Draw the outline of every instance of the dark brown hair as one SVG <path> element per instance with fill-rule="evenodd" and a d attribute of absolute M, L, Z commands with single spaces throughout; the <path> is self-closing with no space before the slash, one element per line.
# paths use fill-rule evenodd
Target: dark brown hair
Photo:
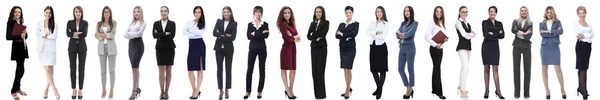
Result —
<path fill-rule="evenodd" d="M 281 22 L 286 22 L 288 24 L 293 26 L 294 28 L 295 26 L 295 21 L 294 14 L 292 10 L 289 6 L 285 6 L 280 10 L 279 15 L 277 19 L 277 25 L 279 26 Z M 291 13 L 289 21 L 287 20 L 283 17 L 284 13 L 284 12 L 287 8 L 290 12 Z"/>
<path fill-rule="evenodd" d="M 433 17 L 435 25 L 440 26 L 445 28 L 445 17 L 443 8 L 440 6 L 436 6 L 433 13 Z M 442 14 L 441 13 L 441 17 L 438 19 L 436 16 L 436 10 L 439 9 L 440 9 Z M 442 21 L 441 22 L 441 23 L 438 22 Z"/>

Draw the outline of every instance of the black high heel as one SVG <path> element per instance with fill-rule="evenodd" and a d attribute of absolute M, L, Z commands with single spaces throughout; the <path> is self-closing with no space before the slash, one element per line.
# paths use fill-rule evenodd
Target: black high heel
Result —
<path fill-rule="evenodd" d="M 414 93 L 414 90 L 412 90 L 409 95 L 403 95 L 403 99 L 408 99 L 412 97 L 413 97 Z"/>
<path fill-rule="evenodd" d="M 248 99 L 250 94 L 250 92 L 246 92 L 249 94 L 247 95 L 246 95 L 242 98 L 247 99 Z"/>
<path fill-rule="evenodd" d="M 551 98 L 550 95 L 546 95 L 546 99 L 550 99 Z"/>
<path fill-rule="evenodd" d="M 76 96 L 71 96 L 72 99 L 76 99 L 78 97 Z"/>
<path fill-rule="evenodd" d="M 500 94 L 496 91 L 495 93 L 498 98 L 499 96 L 499 99 L 505 99 L 502 95 L 498 95 Z"/>
<path fill-rule="evenodd" d="M 84 96 L 77 96 L 77 99 L 81 100 L 83 97 Z"/>
<path fill-rule="evenodd" d="M 200 97 L 201 92 L 199 91 L 196 97 L 190 96 L 189 99 L 198 99 L 199 95 Z"/>
<path fill-rule="evenodd" d="M 442 95 L 438 95 L 438 98 L 441 99 L 446 99 L 446 97 Z"/>
<path fill-rule="evenodd" d="M 566 95 L 562 95 L 562 98 L 565 99 L 568 97 Z"/>
<path fill-rule="evenodd" d="M 298 97 L 294 96 L 290 97 L 287 92 L 288 91 L 284 91 L 284 92 L 288 99 L 296 99 Z"/>
<path fill-rule="evenodd" d="M 489 97 L 489 92 L 490 91 L 486 90 L 484 95 L 484 99 L 488 99 Z"/>
<path fill-rule="evenodd" d="M 257 99 L 261 99 L 262 97 L 262 93 L 258 93 L 257 98 Z"/>
<path fill-rule="evenodd" d="M 578 87 L 577 92 L 578 92 L 577 95 L 578 97 L 580 93 L 581 94 L 584 100 L 587 100 L 589 95 L 589 94 L 586 93 L 585 95 Z"/>

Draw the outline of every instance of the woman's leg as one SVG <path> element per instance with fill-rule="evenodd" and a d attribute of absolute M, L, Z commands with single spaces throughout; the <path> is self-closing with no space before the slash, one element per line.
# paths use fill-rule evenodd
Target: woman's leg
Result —
<path fill-rule="evenodd" d="M 165 89 L 165 76 L 166 66 L 162 65 L 159 65 L 159 77 L 158 75 L 159 79 L 160 89 L 161 93 L 160 96 L 161 98 L 164 97 Z"/>
<path fill-rule="evenodd" d="M 546 96 L 549 96 L 550 95 L 550 91 L 548 85 L 548 65 L 542 65 L 542 71 L 543 81 L 546 92 Z"/>
<path fill-rule="evenodd" d="M 561 90 L 561 94 L 564 95 L 566 95 L 564 88 L 564 83 L 562 70 L 560 66 L 561 65 L 554 65 L 557 77 L 558 78 Z"/>
<path fill-rule="evenodd" d="M 485 92 L 484 97 L 485 97 L 489 96 L 489 83 L 490 77 L 489 79 L 490 73 L 490 65 L 484 65 L 484 76 Z"/>
<path fill-rule="evenodd" d="M 197 95 L 197 93 L 196 86 L 197 88 L 196 84 L 196 80 L 195 71 L 188 71 L 188 75 L 191 87 L 192 87 L 192 97 L 196 97 Z"/>
<path fill-rule="evenodd" d="M 171 79 L 172 73 L 171 75 L 172 69 L 172 65 L 166 65 L 166 69 L 165 67 L 166 71 L 165 79 L 166 83 L 165 81 L 165 86 L 164 90 L 165 96 L 163 97 L 168 98 L 169 98 L 169 90 L 171 82 L 172 77 Z"/>
<path fill-rule="evenodd" d="M 500 83 L 498 69 L 498 65 L 492 65 L 493 67 L 493 73 L 496 90 L 495 93 L 496 93 L 500 96 L 502 96 L 501 92 Z"/>

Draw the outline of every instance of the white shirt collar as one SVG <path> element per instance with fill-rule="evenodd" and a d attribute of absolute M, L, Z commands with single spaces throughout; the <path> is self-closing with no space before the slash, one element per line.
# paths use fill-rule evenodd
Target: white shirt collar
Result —
<path fill-rule="evenodd" d="M 256 21 L 254 19 L 251 23 L 255 26 L 257 26 L 257 25 Z M 266 21 L 262 20 L 261 21 L 258 25 L 258 26 L 262 26 L 263 22 L 264 24 L 265 22 Z M 259 27 L 257 27 L 257 28 L 258 28 Z"/>

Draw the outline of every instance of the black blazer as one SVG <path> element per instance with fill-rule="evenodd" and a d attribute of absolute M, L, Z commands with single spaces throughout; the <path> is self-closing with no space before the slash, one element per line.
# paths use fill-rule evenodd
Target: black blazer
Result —
<path fill-rule="evenodd" d="M 12 47 L 11 56 L 11 60 L 23 60 L 27 58 L 28 58 L 28 50 L 26 45 L 25 40 L 22 39 L 20 35 L 13 36 L 12 34 L 14 25 L 18 23 L 17 22 L 16 20 L 9 20 L 7 23 L 6 35 L 6 39 L 8 40 L 12 40 Z M 28 37 L 28 33 L 25 38 L 26 40 Z"/>
<path fill-rule="evenodd" d="M 247 37 L 250 41 L 249 49 L 254 50 L 266 50 L 265 39 L 268 38 L 269 34 L 269 32 L 267 32 L 263 33 L 264 30 L 269 30 L 269 28 L 268 23 L 264 22 L 260 22 L 263 24 L 261 26 L 257 28 L 253 23 L 254 22 L 250 22 L 249 24 L 248 22 Z M 254 32 L 254 36 L 251 35 L 252 32 Z"/>
<path fill-rule="evenodd" d="M 315 21 L 313 21 L 310 25 L 307 36 L 308 39 L 312 41 L 310 45 L 312 47 L 325 47 L 327 46 L 326 35 L 329 29 L 329 21 L 327 20 L 325 20 L 318 23 Z M 318 41 L 317 42 L 317 38 L 322 38 Z"/>
<path fill-rule="evenodd" d="M 515 34 L 515 38 L 512 45 L 515 47 L 524 48 L 530 48 L 532 43 L 530 40 L 533 34 L 528 34 L 523 36 L 524 39 L 518 38 L 517 34 L 519 31 L 522 32 L 527 32 L 528 30 L 533 28 L 533 23 L 531 22 L 525 22 L 525 25 L 522 25 L 520 21 L 519 23 L 519 19 L 515 19 L 513 22 L 511 30 L 512 33 Z M 522 26 L 524 27 L 521 27 Z"/>
<path fill-rule="evenodd" d="M 505 33 L 503 27 L 503 25 L 500 21 L 496 20 L 494 25 L 490 19 L 488 19 L 486 20 L 482 21 L 482 29 L 483 33 L 482 33 L 484 37 L 485 37 L 484 42 L 487 41 L 493 41 L 497 42 L 499 38 L 500 39 L 503 39 L 505 37 Z M 494 33 L 492 34 L 494 35 L 487 34 L 490 32 Z"/>
<path fill-rule="evenodd" d="M 339 39 L 340 42 L 339 43 L 340 49 L 356 49 L 356 45 L 355 41 L 354 37 L 355 38 L 359 30 L 359 22 L 353 22 L 346 26 L 346 23 L 342 22 L 343 23 L 340 23 L 338 27 L 338 31 L 339 31 L 344 35 L 338 35 L 336 30 L 336 35 L 335 35 L 337 39 Z"/>
<path fill-rule="evenodd" d="M 176 46 L 173 40 L 174 36 L 175 38 L 176 30 L 176 25 L 174 21 L 168 20 L 167 23 L 166 28 L 163 29 L 162 24 L 160 19 L 159 21 L 155 21 L 154 23 L 152 33 L 153 31 L 153 36 L 156 40 L 157 39 L 155 47 L 155 49 L 172 49 L 176 48 Z M 171 33 L 167 35 L 166 32 L 170 32 Z"/>
<path fill-rule="evenodd" d="M 69 42 L 68 49 L 69 52 L 85 52 L 87 51 L 87 47 L 85 38 L 87 35 L 88 29 L 88 25 L 87 21 L 83 20 L 80 21 L 79 26 L 79 30 L 77 30 L 76 20 L 69 20 L 67 24 L 66 33 L 69 38 L 70 38 Z M 71 38 L 72 37 L 73 37 L 74 32 L 81 32 L 81 33 L 77 39 L 75 38 Z"/>
<path fill-rule="evenodd" d="M 232 51 L 234 50 L 233 42 L 236 38 L 237 28 L 237 22 L 229 22 L 226 29 L 224 29 L 224 20 L 220 19 L 218 19 L 215 26 L 214 27 L 213 32 L 213 36 L 217 37 L 216 42 L 215 40 L 214 50 L 219 51 L 221 50 Z M 231 36 L 226 36 L 226 34 L 231 34 Z"/>

